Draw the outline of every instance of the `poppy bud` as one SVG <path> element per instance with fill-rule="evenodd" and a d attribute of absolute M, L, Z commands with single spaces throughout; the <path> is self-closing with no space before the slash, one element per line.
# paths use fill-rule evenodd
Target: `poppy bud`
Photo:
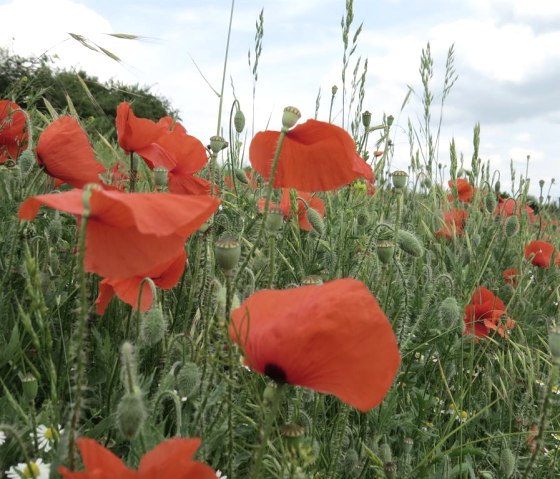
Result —
<path fill-rule="evenodd" d="M 308 207 L 306 212 L 308 221 L 316 232 L 321 236 L 324 233 L 325 227 L 323 219 L 319 213 L 314 208 Z"/>
<path fill-rule="evenodd" d="M 392 461 L 392 451 L 390 446 L 388 443 L 384 442 L 379 447 L 379 457 L 383 462 L 384 464 L 389 463 Z"/>
<path fill-rule="evenodd" d="M 430 178 L 426 177 L 425 176 L 421 182 L 421 184 L 424 188 L 429 189 L 431 188 L 432 184 L 432 182 Z"/>
<path fill-rule="evenodd" d="M 366 111 L 362 113 L 362 123 L 365 128 L 369 127 L 371 123 L 372 114 L 368 111 Z"/>
<path fill-rule="evenodd" d="M 516 235 L 519 231 L 520 227 L 518 217 L 516 216 L 512 216 L 508 217 L 505 223 L 504 228 L 505 235 L 508 237 L 512 237 Z"/>
<path fill-rule="evenodd" d="M 485 198 L 485 205 L 488 212 L 493 213 L 497 205 L 497 201 L 495 196 L 492 192 L 488 192 Z"/>
<path fill-rule="evenodd" d="M 298 109 L 294 107 L 289 106 L 284 109 L 282 119 L 283 128 L 289 129 L 296 125 L 301 117 L 301 113 Z"/>
<path fill-rule="evenodd" d="M 459 327 L 462 333 L 465 328 L 465 324 L 463 320 L 462 312 L 457 302 L 456 298 L 452 297 L 446 297 L 441 303 L 439 307 L 439 316 L 442 322 L 443 326 L 449 328 L 453 329 Z"/>
<path fill-rule="evenodd" d="M 210 150 L 215 154 L 219 153 L 223 149 L 227 148 L 228 144 L 226 140 L 222 137 L 220 136 L 212 136 L 210 139 Z"/>
<path fill-rule="evenodd" d="M 501 187 L 500 181 L 499 180 L 495 182 L 494 189 L 497 194 L 499 194 L 500 193 Z"/>
<path fill-rule="evenodd" d="M 184 362 L 176 377 L 176 385 L 180 396 L 185 397 L 191 397 L 196 394 L 200 386 L 200 372 L 197 364 L 192 362 Z"/>
<path fill-rule="evenodd" d="M 399 230 L 397 234 L 397 243 L 403 251 L 404 251 L 408 254 L 417 258 L 421 257 L 423 255 L 424 249 L 419 239 L 412 233 L 408 231 L 404 230 Z"/>
<path fill-rule="evenodd" d="M 127 393 L 123 396 L 118 405 L 117 414 L 118 425 L 121 433 L 126 439 L 131 440 L 135 438 L 143 425 L 147 416 L 147 414 L 140 390 L 137 387 L 133 392 Z"/>
<path fill-rule="evenodd" d="M 369 223 L 370 219 L 370 216 L 368 211 L 364 209 L 359 211 L 358 212 L 356 216 L 356 221 L 359 226 L 365 226 Z"/>
<path fill-rule="evenodd" d="M 277 209 L 271 209 L 268 214 L 266 220 L 266 228 L 268 232 L 273 234 L 278 232 L 281 229 L 283 221 L 283 214 L 281 210 Z"/>
<path fill-rule="evenodd" d="M 400 170 L 396 170 L 398 171 L 395 171 L 391 174 L 393 185 L 398 190 L 402 189 L 406 186 L 406 182 L 408 177 L 408 174 L 404 171 Z"/>
<path fill-rule="evenodd" d="M 346 453 L 344 461 L 344 467 L 346 471 L 354 471 L 360 467 L 359 455 L 355 449 L 351 448 Z"/>
<path fill-rule="evenodd" d="M 549 329 L 549 346 L 551 353 L 552 358 L 552 362 L 560 366 L 560 327 L 554 326 Z"/>
<path fill-rule="evenodd" d="M 160 189 L 166 188 L 168 183 L 168 171 L 165 167 L 161 166 L 157 166 L 159 167 L 154 168 L 153 172 L 154 174 L 154 181 L 157 188 Z"/>
<path fill-rule="evenodd" d="M 245 126 L 245 116 L 242 111 L 239 109 L 235 112 L 234 119 L 234 125 L 237 133 L 241 133 L 243 130 Z"/>
<path fill-rule="evenodd" d="M 387 126 L 390 127 L 391 127 L 393 123 L 394 119 L 395 118 L 391 115 L 390 115 L 386 118 Z"/>
<path fill-rule="evenodd" d="M 241 246 L 238 240 L 230 238 L 223 238 L 216 241 L 215 246 L 215 255 L 216 263 L 225 274 L 230 274 L 237 265 L 239 261 L 241 253 Z"/>
<path fill-rule="evenodd" d="M 239 168 L 235 168 L 237 169 L 234 169 L 234 174 L 237 180 L 242 183 L 246 185 L 249 184 L 249 181 L 247 176 L 244 170 Z"/>
<path fill-rule="evenodd" d="M 504 447 L 501 452 L 499 462 L 499 466 L 500 470 L 505 478 L 509 478 L 513 473 L 515 469 L 515 457 L 510 448 Z"/>
<path fill-rule="evenodd" d="M 383 241 L 378 241 L 377 246 L 377 255 L 380 261 L 384 264 L 388 264 L 391 260 L 394 254 L 394 243 L 391 241 L 381 240 Z"/>
<path fill-rule="evenodd" d="M 335 85 L 333 85 L 331 89 L 332 96 L 335 96 L 338 90 L 338 87 Z"/>
<path fill-rule="evenodd" d="M 38 383 L 36 378 L 31 374 L 26 374 L 21 378 L 22 390 L 24 399 L 30 402 L 34 401 L 37 395 L 38 391 Z"/>
<path fill-rule="evenodd" d="M 33 166 L 35 162 L 35 156 L 32 150 L 28 149 L 20 154 L 17 161 L 19 165 L 21 170 L 24 174 L 29 172 Z"/>
<path fill-rule="evenodd" d="M 149 309 L 143 316 L 140 335 L 142 342 L 146 345 L 151 346 L 160 342 L 164 337 L 166 330 L 166 324 L 164 315 L 160 305 L 159 304 Z"/>
<path fill-rule="evenodd" d="M 47 230 L 49 237 L 55 244 L 60 238 L 62 234 L 62 224 L 59 212 L 55 210 L 55 213 L 51 221 L 47 225 Z"/>

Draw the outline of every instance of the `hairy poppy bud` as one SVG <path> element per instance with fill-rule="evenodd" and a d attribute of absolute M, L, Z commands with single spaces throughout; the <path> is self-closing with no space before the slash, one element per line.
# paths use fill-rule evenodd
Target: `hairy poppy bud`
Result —
<path fill-rule="evenodd" d="M 456 298 L 452 297 L 446 297 L 441 303 L 439 307 L 439 316 L 441 320 L 444 327 L 453 329 L 459 327 L 462 333 L 466 327 L 463 320 L 462 312 L 457 302 Z"/>
<path fill-rule="evenodd" d="M 201 378 L 199 369 L 197 364 L 192 362 L 184 362 L 176 377 L 176 385 L 180 396 L 185 397 L 191 397 L 196 394 L 200 386 L 200 382 Z"/>
<path fill-rule="evenodd" d="M 56 243 L 60 238 L 62 234 L 62 223 L 59 212 L 55 211 L 53 218 L 48 222 L 47 228 L 48 234 L 53 243 Z"/>
<path fill-rule="evenodd" d="M 296 125 L 301 117 L 301 113 L 298 109 L 294 107 L 289 106 L 284 109 L 282 119 L 283 128 L 289 129 Z"/>
<path fill-rule="evenodd" d="M 384 464 L 389 463 L 392 461 L 392 451 L 390 446 L 388 443 L 384 442 L 379 447 L 379 457 L 383 462 Z"/>
<path fill-rule="evenodd" d="M 24 174 L 28 173 L 31 169 L 35 162 L 35 156 L 32 150 L 28 149 L 22 152 L 18 158 L 17 162 L 19 165 L 21 170 Z"/>
<path fill-rule="evenodd" d="M 319 213 L 314 208 L 308 207 L 306 212 L 308 221 L 316 232 L 321 236 L 324 233 L 325 227 L 323 219 Z"/>
<path fill-rule="evenodd" d="M 391 176 L 394 188 L 399 190 L 404 188 L 406 186 L 406 182 L 408 177 L 408 175 L 405 171 L 399 170 L 392 172 Z"/>
<path fill-rule="evenodd" d="M 344 466 L 345 470 L 350 472 L 354 471 L 360 467 L 359 455 L 355 449 L 351 448 L 347 450 L 344 461 Z"/>
<path fill-rule="evenodd" d="M 226 140 L 223 137 L 219 136 L 212 136 L 210 139 L 210 147 L 211 151 L 215 154 L 219 153 L 223 149 L 227 148 L 228 144 Z"/>
<path fill-rule="evenodd" d="M 396 239 L 397 243 L 403 251 L 410 255 L 418 258 L 422 256 L 424 251 L 422 244 L 418 238 L 412 233 L 408 231 L 404 230 L 399 230 Z"/>
<path fill-rule="evenodd" d="M 241 133 L 243 130 L 245 126 L 245 116 L 242 111 L 239 109 L 235 112 L 234 119 L 234 125 L 237 133 Z"/>
<path fill-rule="evenodd" d="M 159 167 L 154 168 L 153 172 L 154 174 L 154 181 L 157 188 L 160 189 L 166 188 L 168 183 L 168 171 L 165 167 L 161 166 L 157 166 Z"/>
<path fill-rule="evenodd" d="M 216 262 L 220 269 L 226 274 L 228 274 L 235 269 L 239 261 L 241 253 L 241 246 L 238 240 L 230 238 L 223 238 L 216 241 L 214 250 Z"/>
<path fill-rule="evenodd" d="M 362 113 L 362 123 L 365 128 L 369 127 L 371 123 L 372 114 L 368 111 L 366 111 Z"/>
<path fill-rule="evenodd" d="M 147 415 L 140 389 L 136 388 L 133 392 L 127 393 L 123 396 L 118 405 L 117 412 L 117 417 L 119 428 L 122 434 L 126 439 L 131 440 L 135 438 L 145 422 Z"/>
<path fill-rule="evenodd" d="M 164 337 L 166 329 L 166 324 L 164 315 L 160 305 L 159 304 L 149 309 L 144 315 L 143 313 L 140 335 L 142 342 L 146 345 L 152 346 L 160 342 Z"/>
<path fill-rule="evenodd" d="M 275 209 L 271 209 L 268 214 L 266 219 L 266 223 L 265 225 L 268 232 L 273 234 L 278 232 L 281 228 L 283 223 L 283 214 L 281 210 Z"/>
<path fill-rule="evenodd" d="M 242 183 L 246 185 L 249 184 L 249 180 L 244 170 L 239 168 L 235 168 L 237 169 L 234 169 L 234 174 L 237 180 Z"/>
<path fill-rule="evenodd" d="M 495 182 L 494 189 L 497 194 L 499 194 L 501 189 L 501 184 L 499 180 Z"/>
<path fill-rule="evenodd" d="M 485 200 L 485 206 L 488 212 L 493 213 L 497 205 L 497 201 L 495 196 L 492 192 L 488 192 L 486 195 Z"/>
<path fill-rule="evenodd" d="M 382 240 L 383 241 L 378 241 L 377 246 L 377 255 L 380 261 L 384 264 L 388 264 L 391 260 L 393 256 L 394 252 L 394 244 L 392 241 Z"/>
<path fill-rule="evenodd" d="M 505 478 L 511 477 L 515 469 L 515 457 L 510 448 L 504 447 L 501 452 L 499 462 L 499 466 L 500 470 Z"/>
<path fill-rule="evenodd" d="M 504 227 L 504 231 L 506 236 L 508 237 L 512 237 L 516 235 L 519 231 L 520 227 L 519 222 L 519 220 L 517 216 L 511 216 L 506 219 L 506 221 Z"/>

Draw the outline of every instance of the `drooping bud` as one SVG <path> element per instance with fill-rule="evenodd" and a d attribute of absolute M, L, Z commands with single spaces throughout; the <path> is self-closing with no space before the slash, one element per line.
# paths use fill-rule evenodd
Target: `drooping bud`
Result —
<path fill-rule="evenodd" d="M 168 171 L 165 167 L 161 166 L 157 166 L 159 167 L 154 168 L 153 172 L 154 176 L 154 182 L 156 186 L 159 190 L 166 188 L 167 188 L 168 182 Z"/>
<path fill-rule="evenodd" d="M 497 201 L 495 196 L 494 193 L 489 191 L 486 195 L 485 198 L 485 206 L 487 211 L 491 213 L 493 213 L 497 205 Z"/>
<path fill-rule="evenodd" d="M 244 170 L 240 168 L 235 168 L 234 170 L 234 174 L 237 180 L 242 183 L 246 185 L 249 184 L 249 180 Z"/>
<path fill-rule="evenodd" d="M 447 328 L 452 329 L 459 328 L 461 333 L 464 331 L 465 327 L 461 310 L 457 302 L 456 298 L 452 297 L 446 297 L 441 303 L 438 310 L 439 316 L 443 326 Z"/>
<path fill-rule="evenodd" d="M 499 462 L 499 468 L 503 475 L 506 479 L 512 476 L 515 469 L 515 457 L 512 451 L 508 447 L 504 447 L 501 452 Z"/>
<path fill-rule="evenodd" d="M 384 464 L 389 463 L 392 461 L 392 451 L 390 446 L 388 443 L 384 442 L 379 447 L 379 457 L 383 462 Z"/>
<path fill-rule="evenodd" d="M 245 126 L 245 116 L 243 112 L 239 109 L 235 112 L 234 119 L 234 125 L 237 133 L 241 133 L 243 130 Z"/>
<path fill-rule="evenodd" d="M 520 228 L 518 216 L 512 215 L 506 219 L 504 227 L 504 232 L 507 237 L 512 237 L 516 235 L 519 231 Z"/>
<path fill-rule="evenodd" d="M 290 106 L 284 108 L 282 119 L 283 128 L 289 129 L 296 125 L 301 117 L 301 113 L 297 108 Z"/>
<path fill-rule="evenodd" d="M 236 267 L 239 261 L 241 253 L 241 245 L 238 240 L 231 238 L 223 238 L 216 241 L 214 250 L 215 254 L 216 263 L 224 274 L 230 274 Z"/>
<path fill-rule="evenodd" d="M 212 136 L 210 139 L 210 150 L 215 154 L 219 153 L 223 149 L 227 148 L 228 144 L 226 140 L 222 137 L 220 136 Z"/>
<path fill-rule="evenodd" d="M 192 362 L 184 362 L 176 376 L 176 385 L 180 396 L 185 397 L 191 397 L 197 394 L 200 385 L 201 375 L 197 364 Z"/>
<path fill-rule="evenodd" d="M 306 212 L 308 221 L 316 232 L 321 236 L 324 233 L 325 227 L 323 219 L 319 213 L 313 207 L 308 207 Z"/>
<path fill-rule="evenodd" d="M 157 304 L 144 313 L 142 317 L 140 336 L 141 339 L 144 344 L 150 346 L 157 344 L 164 338 L 166 330 L 166 323 L 164 315 L 160 305 Z"/>
<path fill-rule="evenodd" d="M 31 169 L 35 163 L 36 160 L 33 152 L 31 149 L 27 149 L 22 152 L 18 158 L 17 163 L 18 163 L 23 174 L 27 174 Z"/>
<path fill-rule="evenodd" d="M 121 433 L 126 439 L 131 440 L 135 438 L 142 427 L 147 417 L 147 414 L 142 396 L 139 388 L 135 388 L 132 392 L 126 393 L 121 399 L 118 405 L 117 414 L 118 425 Z"/>
<path fill-rule="evenodd" d="M 498 193 L 499 195 L 501 188 L 501 184 L 499 180 L 495 182 L 494 189 L 497 195 Z"/>
<path fill-rule="evenodd" d="M 408 254 L 417 258 L 421 257 L 424 253 L 424 249 L 422 244 L 418 238 L 411 232 L 404 230 L 399 230 L 397 234 L 396 240 L 401 249 Z"/>

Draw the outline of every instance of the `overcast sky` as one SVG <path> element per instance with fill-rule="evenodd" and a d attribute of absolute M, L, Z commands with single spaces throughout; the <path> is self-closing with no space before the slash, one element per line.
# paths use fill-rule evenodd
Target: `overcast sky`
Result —
<path fill-rule="evenodd" d="M 439 161 L 448 165 L 448 146 L 452 137 L 467 160 L 472 156 L 472 132 L 476 121 L 481 123 L 480 157 L 501 171 L 503 189 L 510 189 L 510 159 L 519 173 L 525 171 L 526 156 L 530 155 L 529 171 L 533 194 L 538 194 L 538 179 L 560 178 L 560 1 L 550 0 L 354 0 L 354 28 L 364 22 L 355 56 L 369 61 L 364 107 L 373 113 L 373 122 L 378 122 L 384 113 L 395 115 L 395 167 L 406 168 L 409 162 L 407 126 L 409 117 L 417 128 L 421 112 L 420 53 L 429 41 L 435 62 L 434 89 L 437 104 L 448 49 L 454 43 L 457 80 L 445 106 Z M 220 86 L 231 3 L 227 0 L 192 1 L 146 0 L 0 0 L 0 45 L 22 55 L 56 54 L 62 67 L 80 67 L 103 80 L 111 78 L 152 86 L 153 91 L 168 98 L 180 112 L 185 127 L 204 142 L 217 131 L 218 99 L 194 65 L 193 60 L 216 91 Z M 223 124 L 227 125 L 233 94 L 232 85 L 251 126 L 253 81 L 248 61 L 249 49 L 254 60 L 255 21 L 264 7 L 264 34 L 255 101 L 255 131 L 264 130 L 270 117 L 270 128 L 278 130 L 283 106 L 298 106 L 304 119 L 314 117 L 316 96 L 321 89 L 319 119 L 328 120 L 331 86 L 341 86 L 342 45 L 340 21 L 345 12 L 345 0 L 236 0 L 226 84 Z M 67 32 L 82 34 L 122 58 L 121 65 L 70 40 Z M 127 33 L 142 36 L 141 40 L 116 40 L 105 33 Z M 400 110 L 410 84 L 420 95 L 412 99 L 401 114 Z M 552 190 L 553 199 L 560 196 L 558 183 Z M 335 103 L 335 114 L 341 111 L 340 97 Z M 439 108 L 433 108 L 434 121 L 438 118 Z M 334 122 L 342 121 L 339 113 Z"/>

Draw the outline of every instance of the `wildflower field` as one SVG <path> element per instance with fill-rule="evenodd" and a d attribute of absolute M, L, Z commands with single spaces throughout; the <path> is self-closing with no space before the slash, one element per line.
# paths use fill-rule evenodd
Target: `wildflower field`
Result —
<path fill-rule="evenodd" d="M 17 478 L 322 478 L 560 478 L 560 251 L 558 210 L 542 180 L 538 199 L 529 195 L 530 179 L 511 170 L 511 182 L 480 158 L 480 125 L 474 127 L 472 152 L 457 152 L 453 141 L 447 158 L 438 157 L 439 129 L 431 110 L 442 107 L 456 79 L 451 47 L 440 89 L 432 91 L 433 60 L 428 44 L 419 63 L 424 90 L 417 95 L 425 113 L 418 125 L 408 122 L 410 162 L 406 170 L 393 168 L 395 119 L 389 113 L 370 114 L 364 93 L 367 63 L 353 56 L 361 28 L 354 25 L 351 0 L 342 19 L 343 57 L 341 83 L 332 89 L 328 117 L 302 118 L 296 106 L 286 106 L 282 118 L 271 118 L 270 128 L 250 135 L 245 120 L 254 105 L 225 104 L 222 82 L 217 130 L 202 140 L 188 134 L 189 125 L 171 116 L 149 119 L 136 114 L 134 101 L 117 105 L 113 137 L 94 131 L 77 114 L 71 97 L 61 112 L 37 96 L 37 107 L 21 108 L 15 96 L 0 99 L 0 477 Z M 263 31 L 257 20 L 255 81 Z"/>

